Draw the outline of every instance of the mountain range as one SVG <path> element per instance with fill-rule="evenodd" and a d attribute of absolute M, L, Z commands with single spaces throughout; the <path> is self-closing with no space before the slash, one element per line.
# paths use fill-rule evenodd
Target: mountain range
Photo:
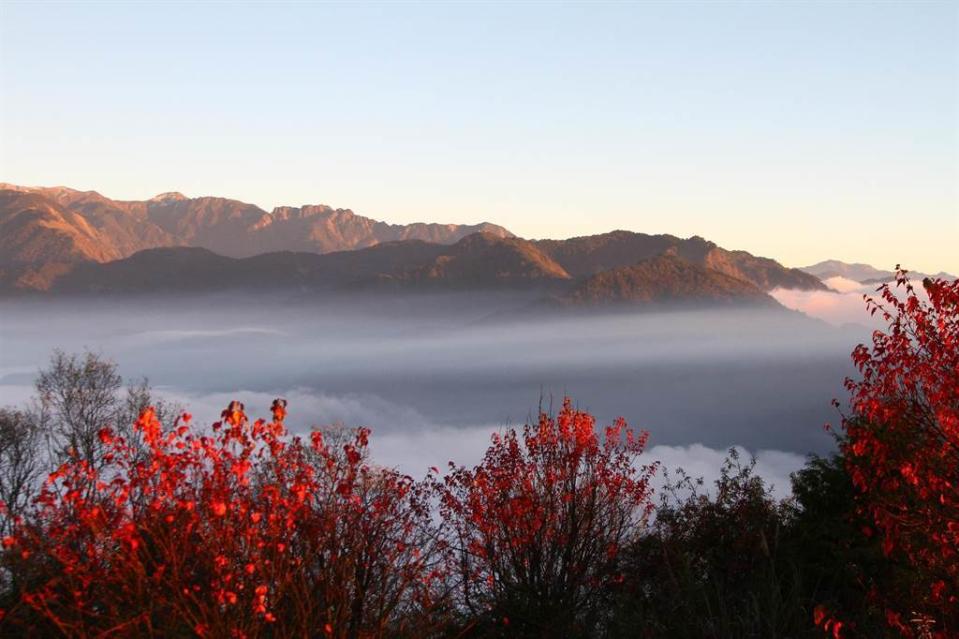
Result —
<path fill-rule="evenodd" d="M 691 300 L 713 303 L 772 301 L 766 293 L 777 287 L 826 291 L 819 277 L 743 251 L 728 250 L 697 236 L 687 238 L 620 231 L 563 240 L 525 240 L 494 224 L 463 225 L 423 223 L 396 226 L 323 205 L 278 207 L 269 213 L 251 204 L 218 197 L 188 198 L 178 193 L 165 193 L 145 201 L 115 201 L 93 191 L 0 184 L 0 287 L 8 293 L 28 291 L 55 293 L 114 293 L 279 288 L 306 290 L 520 288 L 541 291 L 565 305 L 644 305 Z"/>
<path fill-rule="evenodd" d="M 188 198 L 178 193 L 165 193 L 145 201 L 122 201 L 109 199 L 94 191 L 79 191 L 63 187 L 26 187 L 0 183 L 0 253 L 6 282 L 20 288 L 48 288 L 68 263 L 103 262 L 124 258 L 144 249 L 175 246 L 203 247 L 227 257 L 246 257 L 274 251 L 303 251 L 321 253 L 367 247 L 384 242 L 415 239 L 439 243 L 452 243 L 471 233 L 482 232 L 503 237 L 511 236 L 507 230 L 492 224 L 463 225 L 437 224 L 392 225 L 354 214 L 351 210 L 323 206 L 279 207 L 268 213 L 254 205 L 219 197 Z"/>
<path fill-rule="evenodd" d="M 822 280 L 829 279 L 835 277 L 841 277 L 865 284 L 877 284 L 894 280 L 896 275 L 895 271 L 879 269 L 868 264 L 860 263 L 848 263 L 837 260 L 827 260 L 809 266 L 799 268 L 803 272 L 813 275 Z M 933 274 L 909 271 L 911 276 L 920 280 L 929 277 L 935 279 L 955 280 L 957 276 L 944 272 Z"/>

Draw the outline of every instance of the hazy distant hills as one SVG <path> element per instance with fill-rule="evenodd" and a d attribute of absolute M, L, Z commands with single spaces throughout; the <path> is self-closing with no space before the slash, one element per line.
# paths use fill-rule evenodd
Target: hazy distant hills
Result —
<path fill-rule="evenodd" d="M 285 289 L 312 291 L 372 289 L 430 290 L 534 289 L 565 305 L 639 305 L 686 300 L 711 304 L 774 303 L 765 293 L 775 287 L 826 290 L 818 277 L 742 251 L 730 251 L 699 237 L 684 238 L 619 231 L 564 240 L 525 240 L 496 225 L 387 224 L 327 206 L 279 207 L 269 214 L 253 205 L 224 198 L 188 198 L 178 193 L 166 193 L 146 201 L 115 201 L 94 192 L 82 192 L 66 188 L 32 188 L 0 185 L 0 285 L 5 291 L 45 291 L 51 293 L 137 293 L 250 289 Z"/>
<path fill-rule="evenodd" d="M 800 270 L 824 280 L 834 277 L 841 277 L 866 284 L 880 283 L 895 280 L 895 272 L 890 270 L 882 270 L 864 263 L 848 263 L 836 260 L 827 260 L 813 265 L 801 268 Z M 918 272 L 910 272 L 910 276 L 920 279 L 927 277 L 954 280 L 957 276 L 942 272 L 931 274 L 926 274 Z"/>

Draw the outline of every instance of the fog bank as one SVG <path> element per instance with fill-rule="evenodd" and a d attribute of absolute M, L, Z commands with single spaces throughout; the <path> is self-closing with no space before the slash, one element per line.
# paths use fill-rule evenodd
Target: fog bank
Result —
<path fill-rule="evenodd" d="M 265 416 L 274 396 L 290 400 L 290 427 L 298 432 L 329 423 L 371 427 L 376 460 L 418 475 L 429 465 L 476 462 L 495 429 L 521 425 L 542 406 L 555 406 L 567 394 L 604 424 L 622 415 L 634 426 L 651 431 L 650 447 L 669 465 L 687 465 L 694 474 L 713 476 L 728 446 L 761 452 L 760 467 L 782 489 L 807 452 L 825 453 L 833 446 L 821 425 L 837 418 L 829 401 L 843 395 L 842 378 L 852 373 L 848 353 L 866 335 L 857 328 L 837 328 L 793 313 L 745 310 L 579 316 L 522 314 L 529 300 L 520 295 L 448 295 L 333 297 L 310 300 L 230 296 L 111 300 L 3 300 L 0 307 L 0 403 L 19 403 L 29 396 L 32 379 L 55 347 L 74 352 L 89 348 L 117 361 L 124 377 L 147 376 L 161 394 L 180 403 L 204 421 L 213 420 L 232 398 L 246 402 L 249 414 Z"/>

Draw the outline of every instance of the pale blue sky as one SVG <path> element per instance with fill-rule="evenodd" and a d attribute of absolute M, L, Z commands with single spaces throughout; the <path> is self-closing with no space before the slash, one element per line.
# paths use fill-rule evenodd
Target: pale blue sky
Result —
<path fill-rule="evenodd" d="M 959 2 L 594 3 L 352 4 L 19 4 L 3 1 L 0 5 L 0 180 L 33 185 L 62 184 L 120 198 L 146 198 L 163 191 L 230 196 L 269 208 L 280 204 L 326 203 L 386 221 L 494 221 L 526 237 L 565 237 L 620 229 L 702 236 L 797 266 L 832 257 L 890 267 L 898 260 L 917 270 L 959 270 Z"/>

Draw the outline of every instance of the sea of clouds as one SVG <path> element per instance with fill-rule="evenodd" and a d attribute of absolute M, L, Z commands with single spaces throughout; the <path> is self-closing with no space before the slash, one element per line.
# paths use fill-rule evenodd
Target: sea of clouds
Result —
<path fill-rule="evenodd" d="M 801 467 L 808 453 L 828 454 L 834 443 L 821 427 L 838 416 L 829 401 L 842 394 L 842 378 L 851 372 L 848 355 L 862 331 L 835 327 L 788 312 L 697 312 L 581 317 L 501 318 L 517 300 L 438 297 L 394 301 L 321 299 L 304 305 L 259 298 L 174 299 L 94 302 L 0 302 L 0 405 L 23 405 L 32 396 L 32 380 L 56 348 L 76 353 L 89 349 L 115 361 L 130 382 L 147 375 L 159 395 L 194 414 L 197 425 L 212 423 L 232 399 L 243 401 L 251 418 L 266 417 L 275 396 L 289 400 L 291 430 L 298 433 L 333 424 L 370 427 L 372 460 L 419 477 L 431 466 L 446 468 L 449 461 L 468 466 L 480 461 L 492 433 L 525 424 L 541 406 L 556 408 L 566 394 L 604 425 L 623 415 L 633 427 L 650 430 L 650 446 L 643 458 L 714 481 L 730 446 L 757 457 L 757 471 L 782 495 L 789 493 L 789 474 Z M 834 301 L 850 293 L 818 293 Z"/>

